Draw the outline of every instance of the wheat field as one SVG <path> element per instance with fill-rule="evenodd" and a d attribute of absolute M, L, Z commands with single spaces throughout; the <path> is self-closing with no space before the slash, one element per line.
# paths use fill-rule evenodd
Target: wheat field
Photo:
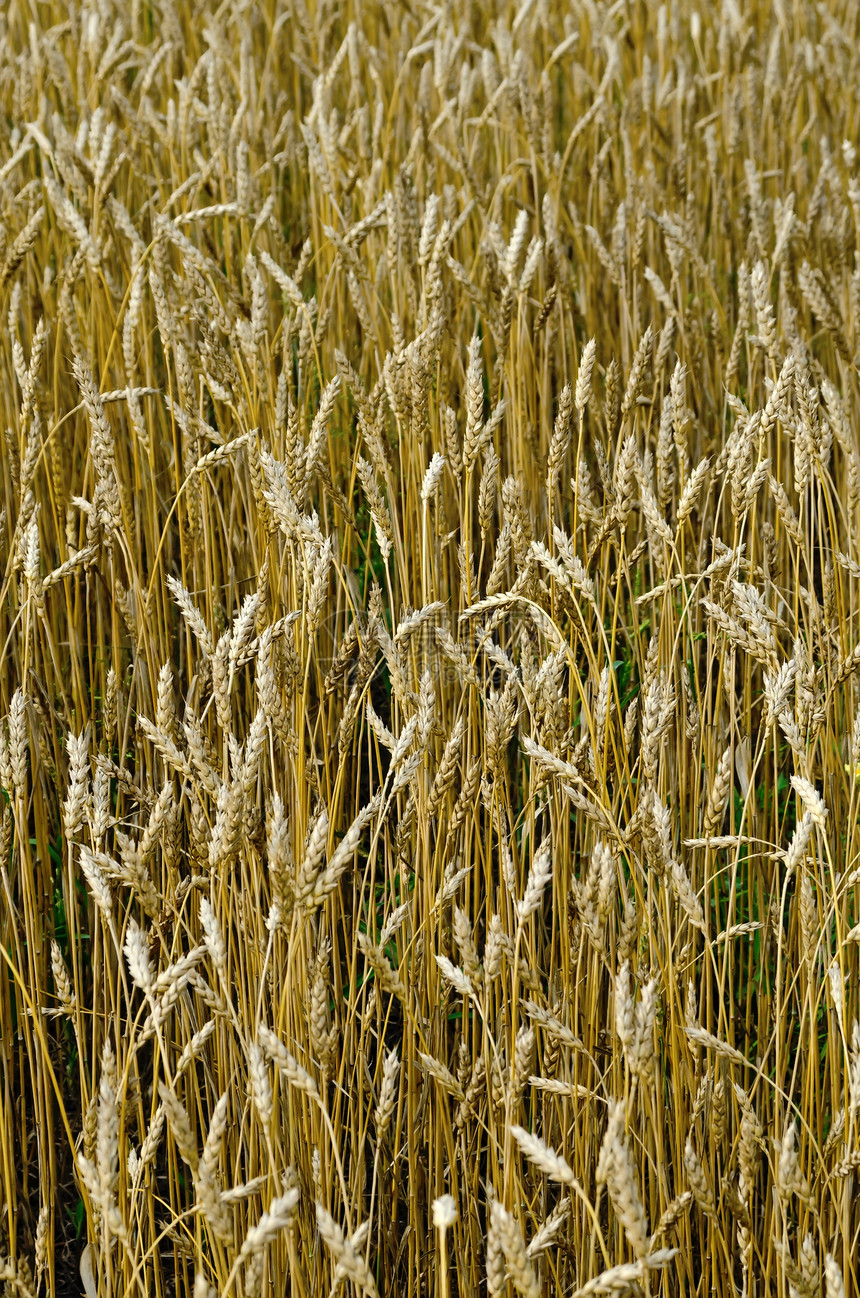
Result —
<path fill-rule="evenodd" d="M 0 1274 L 5 1298 L 278 1298 L 652 1295 L 841 1298 L 860 1293 L 860 159 L 860 8 L 851 0 L 615 0 L 7 0 L 0 15 L 0 430 Z"/>

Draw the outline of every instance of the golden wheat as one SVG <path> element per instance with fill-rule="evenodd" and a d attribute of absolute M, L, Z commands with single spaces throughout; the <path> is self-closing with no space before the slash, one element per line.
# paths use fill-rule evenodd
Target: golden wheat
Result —
<path fill-rule="evenodd" d="M 860 59 L 860 10 L 842 1 L 657 5 L 656 0 L 464 0 L 460 5 L 206 0 L 9 1 L 0 17 L 0 293 L 3 299 L 0 486 L 0 1275 L 8 1295 L 325 1298 L 340 1289 L 373 1295 L 848 1294 L 860 1291 L 856 1178 L 860 1164 L 860 587 Z"/>

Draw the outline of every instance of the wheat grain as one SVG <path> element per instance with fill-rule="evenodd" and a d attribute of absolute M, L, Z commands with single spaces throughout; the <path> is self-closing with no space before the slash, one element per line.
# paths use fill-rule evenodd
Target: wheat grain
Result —
<path fill-rule="evenodd" d="M 0 727 L 0 939 L 9 977 L 0 1008 L 8 1074 L 0 1091 L 1 1181 L 9 1292 L 55 1291 L 83 1232 L 88 1293 L 262 1294 L 276 1282 L 310 1298 L 344 1287 L 382 1293 L 525 1293 L 680 1292 L 847 1292 L 851 1277 L 860 1057 L 856 984 L 860 629 L 860 470 L 854 366 L 860 316 L 857 33 L 853 7 L 797 6 L 776 26 L 763 5 L 598 7 L 457 5 L 388 17 L 376 6 L 165 6 L 40 4 L 8 0 L 0 49 L 0 291 L 3 295 Z"/>

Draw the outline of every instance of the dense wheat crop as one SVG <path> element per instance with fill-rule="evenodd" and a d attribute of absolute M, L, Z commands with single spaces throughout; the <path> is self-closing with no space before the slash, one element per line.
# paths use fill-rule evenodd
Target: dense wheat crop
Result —
<path fill-rule="evenodd" d="M 860 383 L 860 7 L 844 2 L 436 0 L 8 0 L 0 17 L 0 431 L 0 1274 L 8 1296 L 323 1298 L 341 1292 L 407 1298 L 619 1294 L 841 1298 L 860 1289 Z"/>

